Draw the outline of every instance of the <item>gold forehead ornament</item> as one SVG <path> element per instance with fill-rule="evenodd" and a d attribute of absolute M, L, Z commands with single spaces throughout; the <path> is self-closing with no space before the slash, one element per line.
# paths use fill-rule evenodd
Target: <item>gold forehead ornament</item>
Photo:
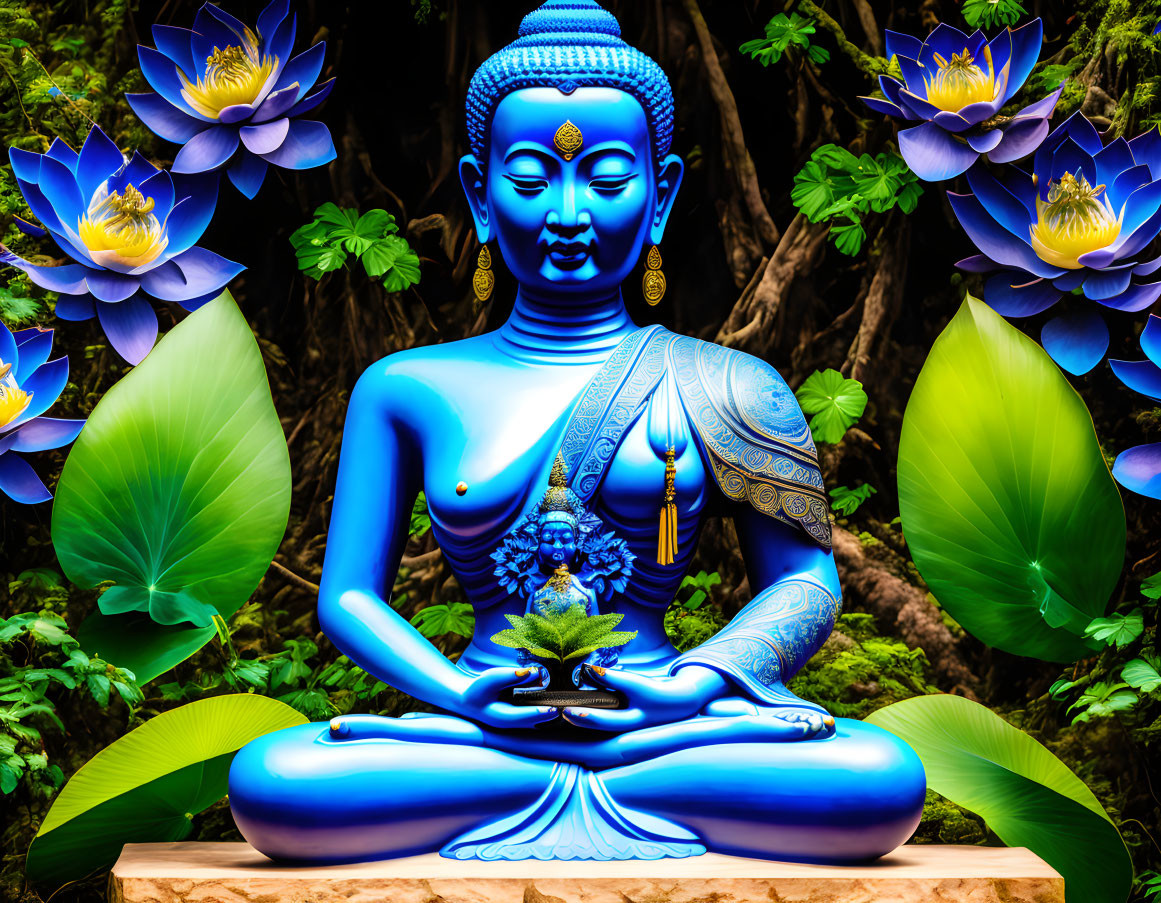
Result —
<path fill-rule="evenodd" d="M 583 147 L 583 136 L 579 128 L 568 119 L 556 131 L 553 138 L 555 147 L 565 161 L 569 161 Z"/>

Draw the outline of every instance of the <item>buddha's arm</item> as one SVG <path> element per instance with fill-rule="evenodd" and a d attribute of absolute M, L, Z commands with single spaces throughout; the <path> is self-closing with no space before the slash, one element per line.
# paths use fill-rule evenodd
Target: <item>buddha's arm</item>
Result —
<path fill-rule="evenodd" d="M 469 679 L 387 603 L 408 536 L 410 512 L 419 487 L 420 461 L 414 438 L 400 421 L 399 393 L 385 360 L 368 367 L 352 394 L 345 425 L 318 604 L 319 621 L 324 632 L 344 654 L 371 675 L 419 699 L 453 711 Z"/>
<path fill-rule="evenodd" d="M 841 592 L 832 553 L 818 546 L 800 531 L 747 507 L 736 512 L 735 522 L 754 597 L 725 628 L 709 640 L 676 659 L 673 670 L 693 663 L 718 670 L 755 700 L 774 705 L 794 701 L 782 687 L 819 648 L 830 634 L 840 606 Z"/>

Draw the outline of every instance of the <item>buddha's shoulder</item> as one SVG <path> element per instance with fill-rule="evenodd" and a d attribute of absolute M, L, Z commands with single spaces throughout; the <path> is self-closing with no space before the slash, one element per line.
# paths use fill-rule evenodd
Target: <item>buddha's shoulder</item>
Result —
<path fill-rule="evenodd" d="M 727 421 L 749 424 L 763 432 L 813 448 L 803 414 L 794 394 L 776 368 L 765 360 L 745 352 L 686 336 L 675 336 L 672 351 L 679 383 L 685 390 L 682 394 L 688 404 L 693 401 L 695 416 L 699 399 L 707 409 L 706 416 L 726 416 Z"/>
<path fill-rule="evenodd" d="M 461 340 L 400 350 L 387 355 L 368 366 L 359 380 L 359 384 L 383 391 L 392 391 L 404 388 L 420 388 L 426 386 L 438 389 L 450 380 L 463 380 L 467 372 L 491 344 L 486 336 L 477 336 Z"/>

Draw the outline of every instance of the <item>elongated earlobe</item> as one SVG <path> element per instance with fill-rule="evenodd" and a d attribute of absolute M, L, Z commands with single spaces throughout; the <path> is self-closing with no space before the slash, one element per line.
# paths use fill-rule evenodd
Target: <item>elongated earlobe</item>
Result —
<path fill-rule="evenodd" d="M 487 200 L 485 167 L 474 154 L 468 154 L 461 158 L 459 168 L 460 178 L 473 219 L 479 244 L 487 244 L 491 239 L 490 219 Z"/>
<path fill-rule="evenodd" d="M 657 199 L 649 235 L 650 243 L 656 245 L 661 243 L 667 222 L 682 181 L 684 166 L 683 160 L 679 156 L 672 154 L 662 160 L 659 166 L 656 183 L 657 187 Z"/>

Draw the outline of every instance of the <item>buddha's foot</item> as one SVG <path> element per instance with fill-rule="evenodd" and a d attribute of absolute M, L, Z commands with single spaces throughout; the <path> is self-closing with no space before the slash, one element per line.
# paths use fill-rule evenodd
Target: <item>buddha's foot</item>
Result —
<path fill-rule="evenodd" d="M 597 774 L 574 764 L 557 764 L 553 770 L 549 786 L 537 801 L 520 812 L 474 828 L 444 846 L 440 852 L 445 857 L 458 859 L 509 860 L 537 859 L 592 860 L 681 858 L 703 854 L 707 849 L 694 834 L 668 820 L 619 805 L 609 795 Z"/>

